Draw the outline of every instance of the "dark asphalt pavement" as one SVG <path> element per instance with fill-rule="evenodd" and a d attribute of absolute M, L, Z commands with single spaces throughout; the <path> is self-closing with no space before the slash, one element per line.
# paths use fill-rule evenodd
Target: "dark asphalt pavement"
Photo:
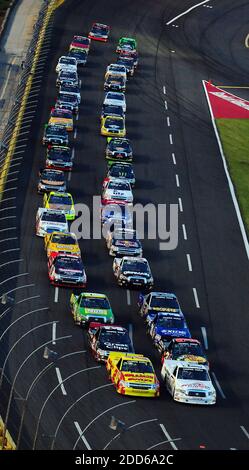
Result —
<path fill-rule="evenodd" d="M 202 87 L 202 79 L 211 79 L 218 84 L 247 84 L 249 58 L 243 42 L 248 29 L 249 4 L 240 0 L 223 0 L 210 2 L 211 8 L 201 7 L 176 22 L 177 27 L 165 25 L 167 21 L 193 5 L 193 1 L 126 0 L 92 1 L 68 0 L 57 12 L 50 24 L 41 62 L 33 81 L 41 85 L 38 97 L 30 97 L 28 113 L 34 111 L 29 135 L 20 136 L 18 146 L 11 169 L 20 168 L 17 181 L 8 181 L 6 195 L 1 208 L 6 219 L 1 220 L 1 266 L 0 293 L 16 290 L 8 294 L 15 299 L 15 306 L 9 300 L 0 310 L 0 333 L 12 322 L 16 322 L 3 337 L 1 367 L 8 351 L 12 348 L 5 372 L 12 381 L 17 373 L 15 389 L 24 399 L 35 377 L 48 365 L 43 356 L 44 345 L 52 340 L 53 322 L 57 322 L 56 335 L 59 340 L 47 346 L 59 353 L 59 359 L 40 376 L 27 403 L 20 448 L 32 448 L 38 423 L 36 449 L 48 449 L 54 444 L 54 449 L 86 449 L 86 445 L 93 449 L 162 449 L 198 449 L 201 443 L 208 449 L 249 449 L 249 441 L 240 426 L 249 431 L 248 390 L 249 385 L 248 346 L 249 317 L 248 312 L 248 262 Z M 44 165 L 45 151 L 41 144 L 42 130 L 56 97 L 55 66 L 59 56 L 65 53 L 74 34 L 86 34 L 94 20 L 111 25 L 111 37 L 107 44 L 92 42 L 88 63 L 79 74 L 82 80 L 82 99 L 75 141 L 75 166 L 69 186 L 76 202 L 91 205 L 92 195 L 99 195 L 106 168 L 104 156 L 105 139 L 100 136 L 99 116 L 103 100 L 103 78 L 106 66 L 115 60 L 115 47 L 120 36 L 136 36 L 140 60 L 136 75 L 127 82 L 127 134 L 134 146 L 134 166 L 137 182 L 134 192 L 135 202 L 177 204 L 180 197 L 183 211 L 179 213 L 179 244 L 174 251 L 159 251 L 159 240 L 145 240 L 142 247 L 154 273 L 156 290 L 176 292 L 193 336 L 203 340 L 201 328 L 206 327 L 208 342 L 208 357 L 221 389 L 217 391 L 217 405 L 211 408 L 176 404 L 162 386 L 160 399 L 154 400 L 118 396 L 108 381 L 104 366 L 99 367 L 90 356 L 85 334 L 73 324 L 69 309 L 70 291 L 60 288 L 58 302 L 54 302 L 55 292 L 48 282 L 43 241 L 34 236 L 35 214 L 42 200 L 36 191 L 38 170 Z M 112 272 L 112 259 L 108 256 L 104 240 L 81 240 L 80 244 L 88 278 L 87 290 L 108 293 L 118 323 L 132 326 L 135 350 L 151 357 L 159 376 L 160 366 L 159 357 L 146 334 L 144 325 L 137 313 L 137 292 L 131 293 L 131 306 L 127 302 L 127 292 L 117 287 Z M 10 430 L 17 436 L 24 400 L 13 400 L 9 422 Z M 108 427 L 113 414 L 130 428 L 120 436 Z M 7 401 L 8 387 L 3 381 L 1 415 Z M 58 368 L 64 382 L 64 393 L 58 382 Z M 79 436 L 75 423 L 84 431 L 84 442 Z M 188 270 L 187 253 L 191 258 L 192 272 Z M 193 288 L 197 292 L 199 304 L 197 308 Z M 170 439 L 180 439 L 173 443 L 163 442 Z M 166 435 L 159 425 L 164 424 Z M 183 223 L 187 234 L 184 238 Z"/>

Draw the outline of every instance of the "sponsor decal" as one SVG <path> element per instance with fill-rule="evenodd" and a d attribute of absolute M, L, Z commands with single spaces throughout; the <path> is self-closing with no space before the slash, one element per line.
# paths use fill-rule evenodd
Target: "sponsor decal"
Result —
<path fill-rule="evenodd" d="M 223 118 L 232 119 L 230 118 L 239 119 L 249 119 L 249 101 L 248 101 L 233 94 L 229 93 L 214 85 L 209 82 L 204 82 L 204 84 L 210 103 L 215 118 Z"/>

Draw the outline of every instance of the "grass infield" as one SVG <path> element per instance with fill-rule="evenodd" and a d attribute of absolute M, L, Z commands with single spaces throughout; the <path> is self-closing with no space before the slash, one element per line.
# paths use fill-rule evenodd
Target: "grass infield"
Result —
<path fill-rule="evenodd" d="M 230 175 L 234 185 L 242 216 L 246 226 L 248 235 L 249 233 L 249 119 L 216 119 L 216 123 L 229 169 Z"/>

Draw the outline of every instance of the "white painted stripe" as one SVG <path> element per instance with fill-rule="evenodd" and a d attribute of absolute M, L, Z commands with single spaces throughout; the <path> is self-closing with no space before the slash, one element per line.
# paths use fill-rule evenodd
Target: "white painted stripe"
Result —
<path fill-rule="evenodd" d="M 127 304 L 130 305 L 131 305 L 131 296 L 130 291 L 128 288 L 126 292 L 127 292 Z"/>
<path fill-rule="evenodd" d="M 209 109 L 214 130 L 218 144 L 223 163 L 223 165 L 227 179 L 232 199 L 236 213 L 239 225 L 243 240 L 246 252 L 248 258 L 249 260 L 249 243 L 247 237 L 245 227 L 242 218 L 238 202 L 236 196 L 234 188 L 228 169 L 226 160 L 219 135 L 216 125 L 215 120 L 212 109 L 209 99 L 208 93 L 205 86 L 205 81 L 203 80 L 202 82 L 206 96 Z"/>
<path fill-rule="evenodd" d="M 207 332 L 205 327 L 201 327 L 202 337 L 203 335 L 204 346 L 207 351 L 208 349 L 208 345 Z"/>
<path fill-rule="evenodd" d="M 180 198 L 178 198 L 178 200 L 180 212 L 184 212 L 183 211 L 182 199 Z"/>
<path fill-rule="evenodd" d="M 189 271 L 192 272 L 192 266 L 190 254 L 186 254 L 188 266 Z"/>
<path fill-rule="evenodd" d="M 128 328 L 128 330 L 130 339 L 132 344 L 133 344 L 133 326 L 130 322 Z"/>
<path fill-rule="evenodd" d="M 172 157 L 174 165 L 176 165 L 176 160 L 175 155 L 176 154 L 172 153 Z"/>
<path fill-rule="evenodd" d="M 168 110 L 168 105 L 166 100 L 164 101 L 165 109 Z"/>
<path fill-rule="evenodd" d="M 40 298 L 40 295 L 36 295 L 34 296 L 28 297 L 17 302 L 15 303 L 18 304 L 25 302 L 29 300 L 32 300 L 36 298 Z"/>
<path fill-rule="evenodd" d="M 169 25 L 181 17 L 185 15 L 193 10 L 198 7 L 204 5 L 204 4 L 209 2 L 211 0 L 205 0 L 199 3 L 194 5 L 182 13 L 170 20 L 165 24 L 168 25 Z"/>
<path fill-rule="evenodd" d="M 161 424 L 159 424 L 163 432 L 170 444 L 174 450 L 178 450 L 178 449 L 174 443 L 173 441 L 172 443 L 172 439 L 166 429 L 164 425 L 160 423 Z"/>
<path fill-rule="evenodd" d="M 159 442 L 153 445 L 146 449 L 146 450 L 150 450 L 156 447 L 165 443 L 166 443 L 170 442 L 168 440 L 164 440 L 164 441 Z M 171 440 L 173 441 L 182 440 L 180 439 L 182 438 L 177 438 L 175 439 Z"/>
<path fill-rule="evenodd" d="M 52 344 L 55 345 L 56 343 L 56 322 L 53 322 L 52 329 Z"/>
<path fill-rule="evenodd" d="M 85 445 L 88 450 L 92 450 L 88 442 L 84 436 L 80 427 L 79 423 L 75 421 L 74 420 L 74 424 L 77 430 L 78 431 L 81 438 Z"/>
<path fill-rule="evenodd" d="M 79 117 L 79 113 L 77 113 L 76 115 L 76 119 L 78 122 Z"/>
<path fill-rule="evenodd" d="M 173 139 L 172 134 L 169 134 L 169 140 L 171 145 L 173 145 Z"/>
<path fill-rule="evenodd" d="M 166 88 L 167 87 L 163 86 L 163 93 L 166 94 Z"/>
<path fill-rule="evenodd" d="M 193 292 L 196 306 L 197 308 L 201 308 L 200 307 L 199 301 L 196 288 L 193 288 Z"/>
<path fill-rule="evenodd" d="M 77 135 L 77 128 L 75 128 L 74 133 L 74 139 L 76 139 Z"/>
<path fill-rule="evenodd" d="M 167 124 L 169 128 L 170 126 L 170 119 L 168 115 L 167 117 Z"/>
<path fill-rule="evenodd" d="M 226 399 L 226 397 L 218 381 L 214 372 L 211 372 L 211 373 L 213 377 L 214 383 L 215 381 L 216 387 L 217 387 L 219 392 L 220 392 L 221 397 L 224 399 Z"/>
<path fill-rule="evenodd" d="M 11 66 L 10 68 L 7 75 L 4 87 L 3 88 L 0 98 L 1 99 L 2 99 L 5 93 L 7 86 L 9 82 L 9 78 L 12 70 L 13 70 Z M 14 63 L 16 59 L 16 57 L 12 60 L 10 65 L 14 65 Z"/>
<path fill-rule="evenodd" d="M 176 186 L 179 187 L 180 187 L 179 177 L 178 174 L 175 175 L 176 179 Z"/>
<path fill-rule="evenodd" d="M 182 224 L 182 227 L 184 240 L 187 240 L 187 236 L 185 224 Z"/>
<path fill-rule="evenodd" d="M 68 173 L 68 181 L 70 182 L 71 181 L 71 177 L 72 173 L 70 170 Z"/>
<path fill-rule="evenodd" d="M 248 33 L 245 39 L 245 47 L 248 48 L 249 48 L 249 35 Z"/>
<path fill-rule="evenodd" d="M 241 425 L 240 427 L 242 431 L 249 440 L 249 434 L 245 428 L 245 427 Z"/>
<path fill-rule="evenodd" d="M 57 368 L 55 368 L 59 384 L 60 384 L 61 390 L 63 395 L 67 395 L 67 393 L 64 386 L 61 374 L 59 368 L 55 367 Z"/>
<path fill-rule="evenodd" d="M 75 155 L 75 149 L 73 146 L 72 153 L 72 158 L 74 161 Z"/>
<path fill-rule="evenodd" d="M 59 288 L 57 287 L 55 287 L 54 302 L 57 303 L 58 303 L 59 292 Z"/>

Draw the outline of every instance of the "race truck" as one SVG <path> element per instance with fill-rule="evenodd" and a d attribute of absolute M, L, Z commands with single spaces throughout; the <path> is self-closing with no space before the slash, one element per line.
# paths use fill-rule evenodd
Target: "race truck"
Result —
<path fill-rule="evenodd" d="M 125 352 L 129 353 L 134 352 L 134 349 L 128 332 L 126 328 L 120 326 L 112 325 L 103 325 L 102 323 L 98 323 L 90 322 L 88 330 L 88 335 L 87 333 L 90 348 L 93 355 L 96 360 L 100 362 L 106 362 L 111 351 Z"/>
<path fill-rule="evenodd" d="M 114 275 L 117 279 L 118 284 L 123 287 L 130 288 L 138 288 L 141 290 L 147 290 L 152 288 L 154 283 L 153 277 L 147 259 L 139 257 L 124 256 L 123 258 L 115 258 L 113 262 L 113 269 Z"/>
<path fill-rule="evenodd" d="M 164 359 L 161 371 L 162 378 L 169 392 L 175 401 L 191 404 L 206 405 L 212 405 L 216 403 L 216 391 L 212 383 L 207 367 L 204 365 L 198 364 L 194 364 L 190 362 L 178 361 Z"/>
<path fill-rule="evenodd" d="M 105 294 L 95 293 L 83 292 L 78 295 L 74 294 L 74 292 L 71 296 L 70 301 L 71 312 L 75 323 L 80 326 L 85 326 L 92 322 L 95 322 L 105 324 L 114 324 L 114 317 L 110 303 L 108 298 Z"/>
<path fill-rule="evenodd" d="M 106 365 L 107 371 L 110 378 L 114 384 L 117 392 L 123 395 L 130 395 L 148 397 L 158 397 L 160 393 L 160 385 L 151 362 L 148 358 L 140 354 L 129 354 L 118 352 L 110 352 Z"/>

